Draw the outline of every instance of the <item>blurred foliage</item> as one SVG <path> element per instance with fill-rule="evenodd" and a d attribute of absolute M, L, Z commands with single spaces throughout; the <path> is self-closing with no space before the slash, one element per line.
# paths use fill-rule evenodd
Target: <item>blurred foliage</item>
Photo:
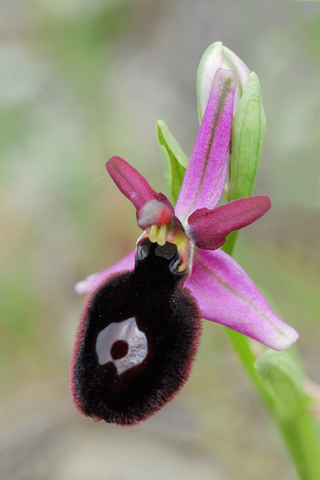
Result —
<path fill-rule="evenodd" d="M 197 129 L 195 82 L 198 63 L 205 48 L 217 39 L 235 51 L 259 76 L 267 121 L 267 136 L 255 193 L 269 193 L 273 202 L 273 209 L 266 217 L 239 236 L 235 257 L 258 284 L 283 318 L 300 332 L 298 347 L 311 377 L 319 382 L 318 362 L 320 258 L 319 179 L 320 79 L 320 10 L 317 2 L 258 2 L 229 0 L 224 2 L 177 2 L 73 0 L 68 2 L 2 0 L 0 60 L 0 222 L 0 375 L 3 402 L 39 383 L 48 382 L 66 398 L 68 364 L 76 325 L 83 300 L 74 295 L 73 286 L 78 280 L 111 264 L 130 250 L 139 234 L 133 209 L 108 178 L 104 168 L 105 161 L 114 154 L 123 156 L 145 174 L 155 188 L 162 189 L 161 160 L 154 136 L 154 125 L 162 117 L 171 125 L 180 144 L 190 153 Z M 203 343 L 194 374 L 181 399 L 195 411 L 205 432 L 206 448 L 219 459 L 228 478 L 292 478 L 274 430 L 233 358 L 222 329 L 218 325 L 210 324 L 205 327 Z M 234 461 L 230 465 L 230 438 L 234 444 L 232 451 Z"/>

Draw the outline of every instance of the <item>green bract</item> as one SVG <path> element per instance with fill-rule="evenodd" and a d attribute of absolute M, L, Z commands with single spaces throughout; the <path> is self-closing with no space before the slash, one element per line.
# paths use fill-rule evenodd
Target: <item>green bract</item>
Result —
<path fill-rule="evenodd" d="M 248 81 L 233 119 L 231 142 L 231 153 L 229 167 L 229 201 L 243 197 L 251 196 L 253 193 L 255 182 L 263 147 L 266 127 L 266 121 L 263 107 L 261 99 L 260 87 L 258 77 L 253 71 L 249 76 Z"/>
<path fill-rule="evenodd" d="M 163 161 L 164 170 L 164 174 L 166 189 L 171 201 L 175 204 L 177 200 L 181 187 L 188 161 L 188 157 L 170 131 L 167 125 L 163 120 L 159 120 L 156 125 L 156 135 L 158 143 L 160 147 Z"/>

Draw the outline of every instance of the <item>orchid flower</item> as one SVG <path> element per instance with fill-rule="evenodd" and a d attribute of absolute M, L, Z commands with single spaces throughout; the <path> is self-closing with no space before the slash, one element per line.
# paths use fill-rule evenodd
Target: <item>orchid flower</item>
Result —
<path fill-rule="evenodd" d="M 175 208 L 162 193 L 157 193 L 140 173 L 120 157 L 113 157 L 105 164 L 108 172 L 120 190 L 136 208 L 138 225 L 144 230 L 134 250 L 113 266 L 78 283 L 75 290 L 80 294 L 90 292 L 81 318 L 71 369 L 71 390 L 75 406 L 85 415 L 122 425 L 138 423 L 156 412 L 178 392 L 188 378 L 199 342 L 201 329 L 200 318 L 217 322 L 248 336 L 275 350 L 284 350 L 297 340 L 298 334 L 275 314 L 253 282 L 235 260 L 220 249 L 229 233 L 247 226 L 265 214 L 271 207 L 270 197 L 262 195 L 238 199 L 219 206 L 227 176 L 234 98 L 237 80 L 234 72 L 219 68 L 215 74 L 204 116 L 184 177 Z M 109 320 L 103 323 L 102 318 L 109 315 Z M 109 368 L 108 373 L 98 368 Z"/>

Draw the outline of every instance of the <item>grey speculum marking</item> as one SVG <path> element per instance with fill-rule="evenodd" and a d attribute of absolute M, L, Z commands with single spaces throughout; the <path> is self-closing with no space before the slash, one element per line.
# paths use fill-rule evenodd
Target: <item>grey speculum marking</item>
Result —
<path fill-rule="evenodd" d="M 135 317 L 132 317 L 121 322 L 116 323 L 112 323 L 102 330 L 98 335 L 96 343 L 96 351 L 99 364 L 103 365 L 111 361 L 115 365 L 118 375 L 119 375 L 143 362 L 147 355 L 148 351 L 148 343 L 145 333 L 138 329 Z"/>

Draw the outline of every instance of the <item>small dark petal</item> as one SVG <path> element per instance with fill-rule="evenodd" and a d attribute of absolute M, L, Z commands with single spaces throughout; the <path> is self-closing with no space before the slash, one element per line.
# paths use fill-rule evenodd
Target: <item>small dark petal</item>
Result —
<path fill-rule="evenodd" d="M 215 250 L 221 247 L 226 241 L 227 235 L 234 231 L 249 225 L 264 215 L 271 207 L 271 202 L 269 197 L 265 195 L 259 195 L 246 198 L 242 198 L 235 200 L 229 202 L 211 210 L 204 208 L 196 210 L 192 213 L 188 219 L 191 237 L 197 246 L 201 249 Z"/>
<path fill-rule="evenodd" d="M 127 272 L 111 277 L 88 297 L 81 319 L 71 369 L 71 392 L 75 404 L 82 414 L 121 425 L 135 425 L 154 414 L 178 393 L 190 375 L 191 369 L 199 344 L 201 329 L 200 313 L 196 302 L 188 290 L 181 285 L 183 277 L 170 271 L 170 264 L 174 261 L 176 253 L 167 243 L 165 248 L 149 243 L 149 254 L 141 260 L 138 258 L 134 272 Z M 106 341 L 120 354 L 119 341 L 127 342 L 129 346 L 127 354 L 118 360 L 110 355 L 105 362 L 99 363 L 97 352 L 98 335 L 102 343 Z"/>

